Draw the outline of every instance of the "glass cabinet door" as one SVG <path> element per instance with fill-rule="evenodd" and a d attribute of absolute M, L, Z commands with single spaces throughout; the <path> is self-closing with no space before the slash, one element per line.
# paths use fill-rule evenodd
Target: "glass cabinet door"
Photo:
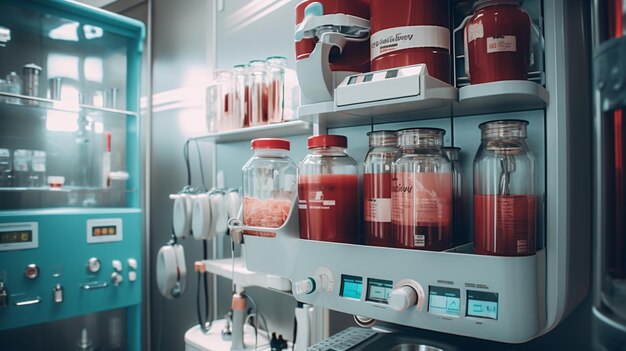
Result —
<path fill-rule="evenodd" d="M 138 99 L 137 92 L 140 46 L 143 27 L 132 23 L 127 19 L 120 25 L 114 15 L 66 2 L 30 1 L 5 1 L 0 4 L 0 209 L 21 209 L 67 207 L 114 207 L 137 206 L 138 177 L 137 116 Z"/>

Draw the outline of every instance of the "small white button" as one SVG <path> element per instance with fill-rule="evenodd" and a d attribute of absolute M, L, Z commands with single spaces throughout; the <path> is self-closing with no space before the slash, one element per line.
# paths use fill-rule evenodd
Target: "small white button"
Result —
<path fill-rule="evenodd" d="M 128 274 L 128 280 L 131 282 L 133 282 L 137 280 L 137 272 L 135 271 L 129 271 Z"/>
<path fill-rule="evenodd" d="M 128 266 L 132 269 L 137 269 L 138 264 L 136 259 L 132 258 L 129 258 L 127 261 Z"/>
<path fill-rule="evenodd" d="M 121 272 L 123 268 L 122 264 L 120 260 L 113 260 L 112 263 L 113 269 L 114 269 L 119 272 Z"/>

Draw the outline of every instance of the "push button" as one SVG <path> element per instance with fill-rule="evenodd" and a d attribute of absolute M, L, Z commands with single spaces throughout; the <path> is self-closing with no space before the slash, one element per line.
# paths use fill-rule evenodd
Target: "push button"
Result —
<path fill-rule="evenodd" d="M 29 264 L 26 268 L 24 272 L 25 277 L 32 280 L 37 278 L 39 274 L 39 269 L 37 265 L 35 264 Z"/>

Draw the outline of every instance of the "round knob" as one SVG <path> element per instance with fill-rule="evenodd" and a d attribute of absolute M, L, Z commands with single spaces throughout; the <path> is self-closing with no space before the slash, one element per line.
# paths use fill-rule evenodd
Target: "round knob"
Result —
<path fill-rule="evenodd" d="M 315 291 L 316 287 L 316 283 L 314 279 L 310 277 L 306 279 L 301 281 L 296 282 L 293 289 L 295 294 L 309 294 Z"/>
<path fill-rule="evenodd" d="M 388 299 L 388 303 L 390 307 L 397 311 L 401 311 L 406 309 L 417 304 L 418 297 L 416 291 L 412 287 L 406 286 L 402 286 L 402 287 L 394 289 L 391 293 Z"/>
<path fill-rule="evenodd" d="M 39 273 L 39 269 L 37 265 L 35 264 L 28 264 L 24 272 L 26 278 L 30 279 L 34 279 L 38 277 Z"/>
<path fill-rule="evenodd" d="M 99 259 L 95 257 L 93 257 L 88 260 L 87 268 L 90 273 L 96 273 L 100 270 L 101 266 L 101 263 Z"/>
<path fill-rule="evenodd" d="M 122 275 L 116 272 L 113 272 L 111 275 L 111 282 L 116 286 L 120 285 L 122 283 L 124 279 Z"/>

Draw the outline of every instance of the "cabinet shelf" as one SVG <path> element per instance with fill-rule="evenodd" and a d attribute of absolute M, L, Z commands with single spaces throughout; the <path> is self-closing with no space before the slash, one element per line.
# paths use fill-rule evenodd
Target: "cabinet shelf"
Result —
<path fill-rule="evenodd" d="M 446 118 L 459 116 L 533 110 L 545 108 L 549 102 L 549 93 L 542 85 L 532 81 L 502 81 L 496 82 L 464 86 L 458 90 L 458 99 L 440 96 L 428 97 L 428 90 L 424 88 L 427 98 L 416 96 L 403 97 L 358 104 L 345 107 L 338 107 L 334 101 L 300 106 L 298 111 L 300 119 L 315 123 L 320 123 L 328 127 L 344 127 L 437 118 Z M 453 89 L 456 93 L 457 88 L 449 87 Z"/>
<path fill-rule="evenodd" d="M 291 121 L 274 124 L 270 124 L 239 129 L 221 132 L 211 133 L 194 138 L 194 139 L 202 141 L 211 141 L 219 143 L 224 143 L 251 140 L 253 139 L 270 137 L 275 138 L 309 134 L 312 134 L 312 125 L 306 121 L 294 120 L 296 121 Z"/>
<path fill-rule="evenodd" d="M 74 113 L 83 112 L 89 114 L 95 113 L 122 116 L 131 116 L 135 117 L 139 116 L 136 112 L 90 105 L 71 103 L 60 100 L 54 100 L 4 92 L 0 92 L 0 108 L 6 108 L 19 109 L 28 113 L 36 113 L 48 111 L 54 111 Z M 19 103 L 10 103 L 6 101 L 9 99 L 18 99 Z"/>
<path fill-rule="evenodd" d="M 9 192 L 39 192 L 62 193 L 131 193 L 135 191 L 134 189 L 113 189 L 109 188 L 87 187 L 64 186 L 60 188 L 42 187 L 0 187 L 0 192 L 6 193 Z"/>
<path fill-rule="evenodd" d="M 254 272 L 247 269 L 244 261 L 240 256 L 233 259 L 229 258 L 225 259 L 209 260 L 204 261 L 207 272 L 229 279 L 233 279 L 233 283 L 241 287 L 246 287 L 255 286 L 285 292 L 291 292 L 291 283 L 289 279 L 262 273 Z"/>

